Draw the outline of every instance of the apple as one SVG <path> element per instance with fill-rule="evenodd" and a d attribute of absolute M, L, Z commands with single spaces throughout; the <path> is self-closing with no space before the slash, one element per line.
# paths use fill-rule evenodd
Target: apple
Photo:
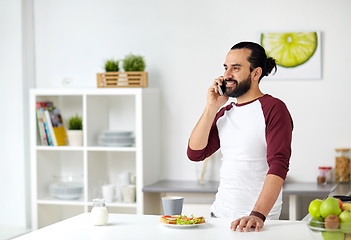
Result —
<path fill-rule="evenodd" d="M 351 233 L 351 211 L 345 211 L 341 212 L 339 216 L 340 222 L 340 227 L 344 232 Z"/>
<path fill-rule="evenodd" d="M 344 211 L 342 212 L 341 212 L 339 216 L 341 224 L 342 223 L 351 223 L 351 211 Z"/>
<path fill-rule="evenodd" d="M 310 202 L 312 203 L 309 204 L 309 208 L 308 210 L 310 214 L 312 217 L 313 218 L 319 218 L 321 216 L 320 211 L 320 207 L 323 201 L 320 199 L 316 199 Z"/>
<path fill-rule="evenodd" d="M 341 211 L 342 209 L 343 211 L 343 202 L 339 199 L 338 199 Z"/>
<path fill-rule="evenodd" d="M 340 204 L 338 199 L 334 198 L 327 198 L 321 203 L 320 208 L 320 213 L 323 218 L 325 218 L 329 216 L 330 215 L 334 215 L 338 216 L 342 211 L 340 207 Z"/>

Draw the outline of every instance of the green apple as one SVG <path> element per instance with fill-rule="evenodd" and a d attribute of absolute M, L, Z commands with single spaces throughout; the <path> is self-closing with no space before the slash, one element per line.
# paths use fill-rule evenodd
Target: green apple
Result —
<path fill-rule="evenodd" d="M 342 212 L 341 212 L 339 216 L 340 222 L 340 227 L 343 231 L 344 232 L 351 233 L 351 211 L 344 211 Z"/>
<path fill-rule="evenodd" d="M 317 218 L 321 216 L 320 213 L 320 207 L 323 201 L 320 199 L 316 199 L 312 201 L 311 202 L 309 205 L 309 209 L 308 209 L 310 214 L 312 217 L 313 218 Z"/>
<path fill-rule="evenodd" d="M 338 216 L 341 212 L 342 211 L 340 207 L 339 200 L 335 198 L 327 198 L 321 203 L 320 207 L 320 211 L 321 217 L 325 218 L 329 216 L 330 215 L 334 215 Z"/>

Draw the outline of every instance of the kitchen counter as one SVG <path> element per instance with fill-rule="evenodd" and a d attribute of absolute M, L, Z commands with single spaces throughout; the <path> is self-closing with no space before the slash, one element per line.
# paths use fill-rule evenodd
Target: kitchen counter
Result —
<path fill-rule="evenodd" d="M 144 187 L 143 190 L 145 192 L 174 192 L 197 193 L 216 193 L 219 185 L 219 181 L 210 181 L 203 184 L 200 184 L 195 181 L 169 180 L 163 180 Z M 337 188 L 337 183 L 325 184 L 320 184 L 307 182 L 297 183 L 293 183 L 285 182 L 283 188 L 283 194 L 290 195 L 315 195 L 326 196 Z"/>
<path fill-rule="evenodd" d="M 108 226 L 93 226 L 90 221 L 90 213 L 85 213 L 79 215 L 35 231 L 14 239 L 18 240 L 41 239 L 63 239 L 68 240 L 87 239 L 112 240 L 121 239 L 125 240 L 132 239 L 151 239 L 155 240 L 190 239 L 200 239 L 204 240 L 211 239 L 220 239 L 224 240 L 228 239 L 245 240 L 257 239 L 264 240 L 273 240 L 277 239 L 292 240 L 300 239 L 307 240 L 312 240 L 308 227 L 306 222 L 296 221 L 266 221 L 264 228 L 259 232 L 252 231 L 247 233 L 230 231 L 230 226 L 231 220 L 214 218 L 206 219 L 206 224 L 182 228 L 177 228 L 165 226 L 158 221 L 160 216 L 150 215 L 114 214 L 109 214 Z"/>
<path fill-rule="evenodd" d="M 350 184 L 339 184 L 335 183 L 325 184 L 320 184 L 308 182 L 294 183 L 289 182 L 285 182 L 283 188 L 283 195 L 289 196 L 289 220 L 297 220 L 297 204 L 299 196 L 313 196 L 317 198 L 324 198 L 329 195 L 333 193 L 335 195 L 346 195 L 350 190 Z M 210 181 L 203 184 L 200 184 L 195 181 L 169 180 L 163 180 L 144 187 L 143 190 L 144 192 L 155 193 L 186 193 L 203 194 L 205 193 L 214 195 L 217 191 L 219 182 L 215 181 Z"/>
<path fill-rule="evenodd" d="M 167 180 L 163 180 L 144 187 L 143 190 L 145 192 L 155 192 L 153 193 L 162 192 L 175 192 L 196 193 L 216 193 L 218 189 L 219 183 L 218 181 L 210 181 L 203 184 L 199 184 L 198 182 L 194 181 Z"/>
<path fill-rule="evenodd" d="M 333 196 L 339 195 L 346 196 L 351 195 L 351 182 L 347 182 L 349 183 L 338 183 L 331 193 L 328 195 Z"/>

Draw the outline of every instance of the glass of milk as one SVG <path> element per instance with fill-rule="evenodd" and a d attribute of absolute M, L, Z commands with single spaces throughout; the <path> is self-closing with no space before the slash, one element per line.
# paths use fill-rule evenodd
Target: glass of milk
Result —
<path fill-rule="evenodd" d="M 106 206 L 105 200 L 103 199 L 93 199 L 93 207 L 91 211 L 91 218 L 93 225 L 100 226 L 106 225 L 108 220 L 108 212 Z"/>

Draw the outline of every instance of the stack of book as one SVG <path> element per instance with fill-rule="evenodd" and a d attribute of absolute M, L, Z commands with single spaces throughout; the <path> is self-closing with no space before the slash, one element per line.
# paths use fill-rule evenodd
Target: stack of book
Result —
<path fill-rule="evenodd" d="M 59 109 L 55 108 L 52 102 L 47 101 L 45 102 L 36 102 L 36 112 L 38 128 L 40 140 L 41 145 L 46 146 L 56 146 L 67 145 L 67 136 Z"/>

